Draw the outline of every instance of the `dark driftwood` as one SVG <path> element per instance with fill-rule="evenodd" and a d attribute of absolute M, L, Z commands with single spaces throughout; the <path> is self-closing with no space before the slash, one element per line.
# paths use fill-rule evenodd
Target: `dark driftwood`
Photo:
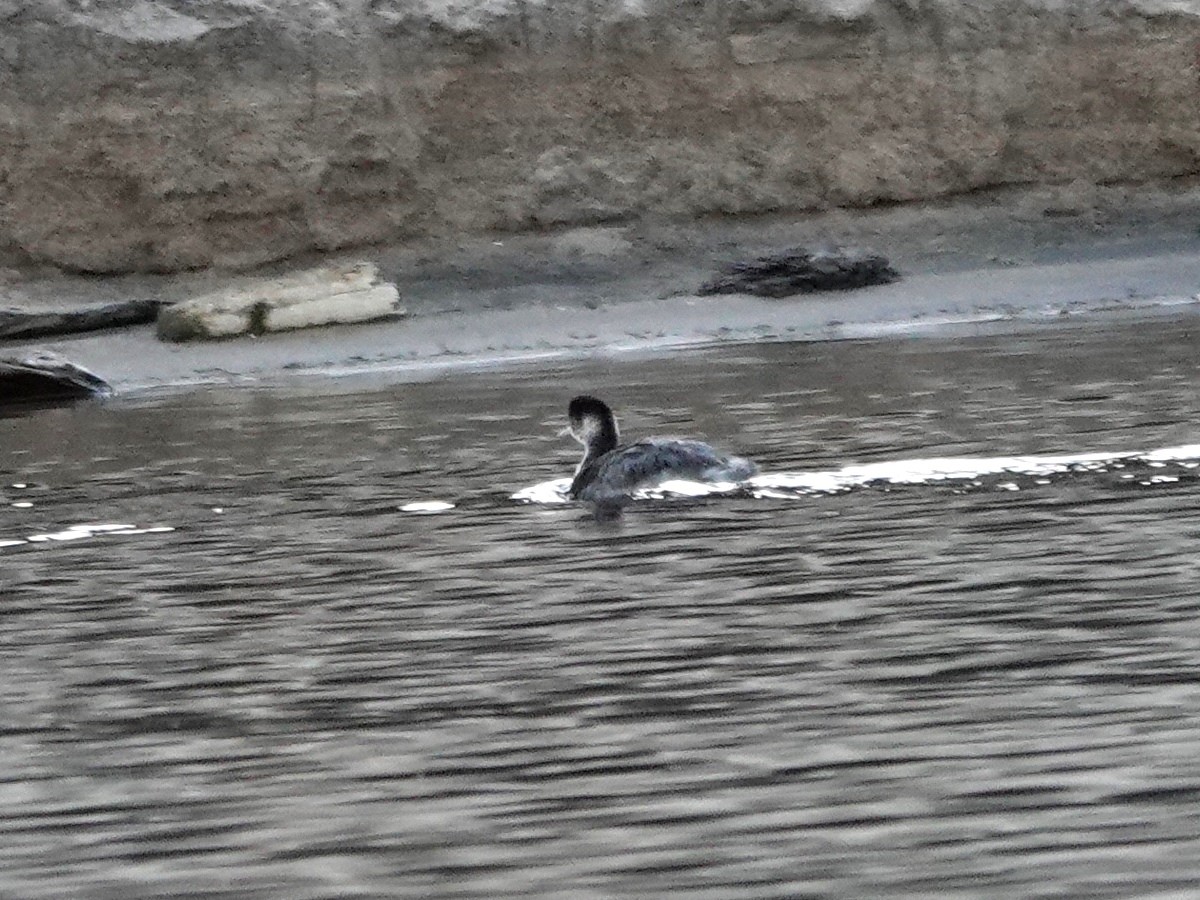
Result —
<path fill-rule="evenodd" d="M 38 404 L 108 396 L 113 392 L 111 386 L 101 378 L 88 370 L 52 353 L 39 352 L 23 356 L 0 358 L 0 408 L 26 404 Z"/>
<path fill-rule="evenodd" d="M 700 287 L 699 294 L 742 293 L 775 298 L 818 291 L 846 290 L 895 281 L 900 277 L 898 271 L 892 268 L 887 258 L 877 254 L 856 250 L 811 251 L 804 248 L 794 248 L 748 261 L 733 262 L 724 267 L 719 274 Z"/>
<path fill-rule="evenodd" d="M 37 312 L 11 308 L 0 308 L 0 338 L 16 339 L 94 330 L 146 323 L 154 321 L 163 302 L 156 300 L 132 300 L 75 310 L 65 310 Z"/>

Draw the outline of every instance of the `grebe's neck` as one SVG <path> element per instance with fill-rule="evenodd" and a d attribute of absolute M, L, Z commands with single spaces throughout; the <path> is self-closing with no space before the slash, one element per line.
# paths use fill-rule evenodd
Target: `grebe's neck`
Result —
<path fill-rule="evenodd" d="M 584 419 L 581 440 L 585 447 L 585 460 L 589 457 L 596 458 L 616 448 L 619 441 L 619 434 L 615 418 L 606 408 L 605 415 L 588 416 Z"/>
<path fill-rule="evenodd" d="M 578 428 L 572 428 L 571 433 L 584 447 L 584 454 L 575 471 L 571 487 L 572 496 L 576 495 L 594 477 L 593 464 L 607 453 L 616 448 L 619 442 L 619 434 L 615 419 L 605 407 L 603 415 L 588 415 L 584 417 Z"/>

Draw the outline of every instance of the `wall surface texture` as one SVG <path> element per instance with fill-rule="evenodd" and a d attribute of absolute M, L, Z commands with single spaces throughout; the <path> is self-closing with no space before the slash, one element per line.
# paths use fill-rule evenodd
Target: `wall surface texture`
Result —
<path fill-rule="evenodd" d="M 0 249 L 80 271 L 118 272 L 253 265 L 299 253 L 421 236 L 626 220 L 649 214 L 684 217 L 808 209 L 918 199 L 1004 184 L 1147 179 L 1200 173 L 1200 0 L 0 0 Z"/>

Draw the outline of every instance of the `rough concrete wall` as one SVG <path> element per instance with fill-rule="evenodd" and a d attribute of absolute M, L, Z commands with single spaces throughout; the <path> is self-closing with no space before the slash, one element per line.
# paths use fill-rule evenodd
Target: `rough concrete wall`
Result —
<path fill-rule="evenodd" d="M 592 223 L 655 214 L 678 216 L 749 213 L 915 199 L 1008 183 L 1167 177 L 1200 172 L 1200 0 L 310 0 L 0 0 L 0 245 L 74 269 L 109 272 L 251 265 L 296 254 L 431 233 Z"/>

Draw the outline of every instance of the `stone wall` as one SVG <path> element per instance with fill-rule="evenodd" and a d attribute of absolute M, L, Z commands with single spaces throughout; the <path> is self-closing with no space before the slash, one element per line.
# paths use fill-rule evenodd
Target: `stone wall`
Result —
<path fill-rule="evenodd" d="M 1002 184 L 1146 179 L 1200 173 L 1200 0 L 239 0 L 0 0 L 0 248 L 76 270 L 114 272 L 248 266 L 297 254 L 423 235 L 619 221 L 650 214 L 683 217 L 808 209 L 919 199 Z"/>

